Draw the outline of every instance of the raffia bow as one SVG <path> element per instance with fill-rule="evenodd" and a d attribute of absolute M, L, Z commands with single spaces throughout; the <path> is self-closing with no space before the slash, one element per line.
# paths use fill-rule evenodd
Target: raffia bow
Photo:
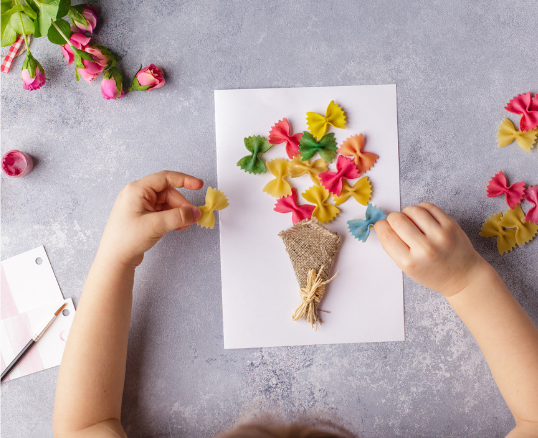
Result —
<path fill-rule="evenodd" d="M 322 322 L 318 314 L 318 308 L 321 300 L 325 292 L 325 285 L 327 284 L 340 274 L 337 273 L 329 279 L 324 281 L 320 278 L 323 271 L 323 265 L 317 274 L 315 269 L 311 269 L 308 273 L 306 287 L 300 289 L 300 294 L 303 301 L 291 317 L 295 321 L 303 319 L 310 323 L 312 328 L 315 326 L 317 331 L 319 325 Z"/>

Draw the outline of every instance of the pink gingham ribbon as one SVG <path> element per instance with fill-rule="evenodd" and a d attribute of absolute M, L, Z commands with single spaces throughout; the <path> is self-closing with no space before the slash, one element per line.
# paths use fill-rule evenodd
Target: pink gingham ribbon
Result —
<path fill-rule="evenodd" d="M 0 71 L 4 73 L 8 73 L 11 67 L 13 60 L 17 54 L 24 40 L 22 34 L 10 47 L 8 53 L 3 60 L 0 69 Z"/>

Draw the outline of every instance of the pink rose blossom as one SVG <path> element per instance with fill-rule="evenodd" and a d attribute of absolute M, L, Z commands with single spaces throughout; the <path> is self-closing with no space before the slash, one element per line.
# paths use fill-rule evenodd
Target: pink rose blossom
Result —
<path fill-rule="evenodd" d="M 82 58 L 82 63 L 85 68 L 78 68 L 78 72 L 79 72 L 83 79 L 89 82 L 91 81 L 101 74 L 104 69 L 104 67 L 99 63 L 99 59 L 94 56 L 91 57 L 97 62 L 93 62 Z"/>
<path fill-rule="evenodd" d="M 105 55 L 104 55 L 98 47 L 85 47 L 83 50 L 90 54 L 91 54 L 94 59 L 96 58 L 98 59 L 98 63 L 104 68 L 106 68 L 111 60 Z"/>
<path fill-rule="evenodd" d="M 118 90 L 115 79 L 111 77 L 110 79 L 103 78 L 101 85 L 101 91 L 104 98 L 108 100 L 112 99 L 116 99 L 124 97 L 124 92 L 121 84 L 119 90 Z"/>
<path fill-rule="evenodd" d="M 95 8 L 88 5 L 85 5 L 81 14 L 89 23 L 86 25 L 75 20 L 74 23 L 80 32 L 84 32 L 88 31 L 91 34 L 93 34 L 93 31 L 96 26 L 97 22 L 97 18 L 98 12 Z"/>
<path fill-rule="evenodd" d="M 90 37 L 87 37 L 81 33 L 73 33 L 70 38 L 71 44 L 76 48 L 80 50 L 85 50 L 86 45 L 90 42 Z M 64 44 L 66 45 L 61 46 L 62 51 L 65 58 L 68 62 L 68 66 L 69 65 L 74 62 L 74 55 L 69 43 Z"/>
<path fill-rule="evenodd" d="M 136 74 L 136 78 L 141 86 L 151 86 L 147 90 L 155 89 L 163 86 L 165 82 L 162 70 L 157 66 L 150 64 L 150 65 L 142 69 Z"/>
<path fill-rule="evenodd" d="M 45 74 L 41 72 L 40 68 L 35 68 L 35 75 L 32 79 L 28 70 L 29 69 L 23 69 L 22 72 L 23 88 L 26 90 L 36 90 L 42 87 L 46 82 Z"/>

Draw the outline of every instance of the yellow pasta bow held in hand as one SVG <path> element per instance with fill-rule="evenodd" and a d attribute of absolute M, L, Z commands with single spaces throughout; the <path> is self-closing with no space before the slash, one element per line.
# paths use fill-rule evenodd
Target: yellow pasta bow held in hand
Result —
<path fill-rule="evenodd" d="M 534 238 L 538 231 L 538 225 L 531 222 L 525 222 L 525 215 L 520 205 L 518 205 L 513 210 L 509 209 L 503 214 L 499 224 L 505 228 L 515 228 L 515 240 L 518 245 L 523 245 L 534 239 Z"/>
<path fill-rule="evenodd" d="M 267 183 L 263 190 L 271 196 L 279 198 L 284 196 L 288 196 L 292 194 L 292 190 L 290 184 L 283 179 L 289 174 L 289 161 L 285 159 L 274 159 L 274 160 L 267 162 L 266 165 L 269 170 L 276 178 Z"/>
<path fill-rule="evenodd" d="M 315 160 L 311 163 L 310 160 L 302 161 L 300 155 L 296 155 L 291 161 L 289 170 L 291 178 L 296 178 L 308 173 L 313 182 L 317 185 L 321 185 L 318 176 L 321 173 L 328 172 L 328 165 L 326 161 L 322 158 Z"/>
<path fill-rule="evenodd" d="M 344 178 L 343 182 L 341 195 L 338 197 L 334 197 L 335 205 L 338 206 L 345 202 L 351 195 L 356 201 L 362 205 L 367 206 L 370 200 L 372 193 L 372 188 L 368 177 L 365 176 L 360 179 L 351 187 L 348 182 Z"/>
<path fill-rule="evenodd" d="M 519 131 L 515 128 L 513 123 L 506 117 L 498 128 L 498 137 L 497 135 L 499 147 L 503 147 L 509 145 L 515 140 L 516 140 L 519 146 L 526 151 L 529 152 L 533 146 L 538 136 L 538 128 L 528 131 Z"/>
<path fill-rule="evenodd" d="M 346 117 L 343 109 L 337 104 L 331 101 L 327 108 L 325 117 L 317 113 L 307 112 L 307 124 L 311 133 L 318 141 L 325 135 L 328 125 L 331 125 L 337 128 L 344 129 L 346 128 Z"/>
<path fill-rule="evenodd" d="M 501 224 L 502 213 L 497 213 L 486 220 L 479 234 L 480 236 L 487 237 L 496 237 L 498 250 L 501 255 L 511 250 L 516 247 L 516 231 L 512 229 L 505 230 Z"/>
<path fill-rule="evenodd" d="M 220 191 L 211 187 L 208 187 L 205 200 L 206 204 L 203 206 L 199 207 L 202 213 L 200 218 L 197 222 L 198 225 L 204 228 L 209 228 L 213 229 L 215 224 L 215 219 L 214 210 L 222 210 L 229 206 L 227 199 L 223 192 Z"/>
<path fill-rule="evenodd" d="M 332 204 L 327 203 L 330 194 L 323 186 L 312 186 L 302 194 L 303 198 L 307 201 L 316 205 L 312 215 L 322 223 L 328 222 L 334 219 L 339 214 L 340 210 Z"/>

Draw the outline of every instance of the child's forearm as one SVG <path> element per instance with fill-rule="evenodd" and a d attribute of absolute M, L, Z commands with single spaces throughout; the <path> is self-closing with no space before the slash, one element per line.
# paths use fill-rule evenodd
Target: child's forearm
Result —
<path fill-rule="evenodd" d="M 71 329 L 62 362 L 58 379 L 53 421 L 55 436 L 73 436 L 77 432 L 90 429 L 99 429 L 99 436 L 125 436 L 120 423 L 121 404 L 124 384 L 129 324 L 131 312 L 132 294 L 135 267 L 124 265 L 110 258 L 106 259 L 98 254 L 87 278 L 74 322 Z"/>
<path fill-rule="evenodd" d="M 468 328 L 480 347 L 487 361 L 493 376 L 506 402 L 519 425 L 523 423 L 538 432 L 538 329 L 509 291 L 495 270 L 484 260 L 476 270 L 476 277 L 470 285 L 456 295 L 447 298 L 447 300 Z"/>

